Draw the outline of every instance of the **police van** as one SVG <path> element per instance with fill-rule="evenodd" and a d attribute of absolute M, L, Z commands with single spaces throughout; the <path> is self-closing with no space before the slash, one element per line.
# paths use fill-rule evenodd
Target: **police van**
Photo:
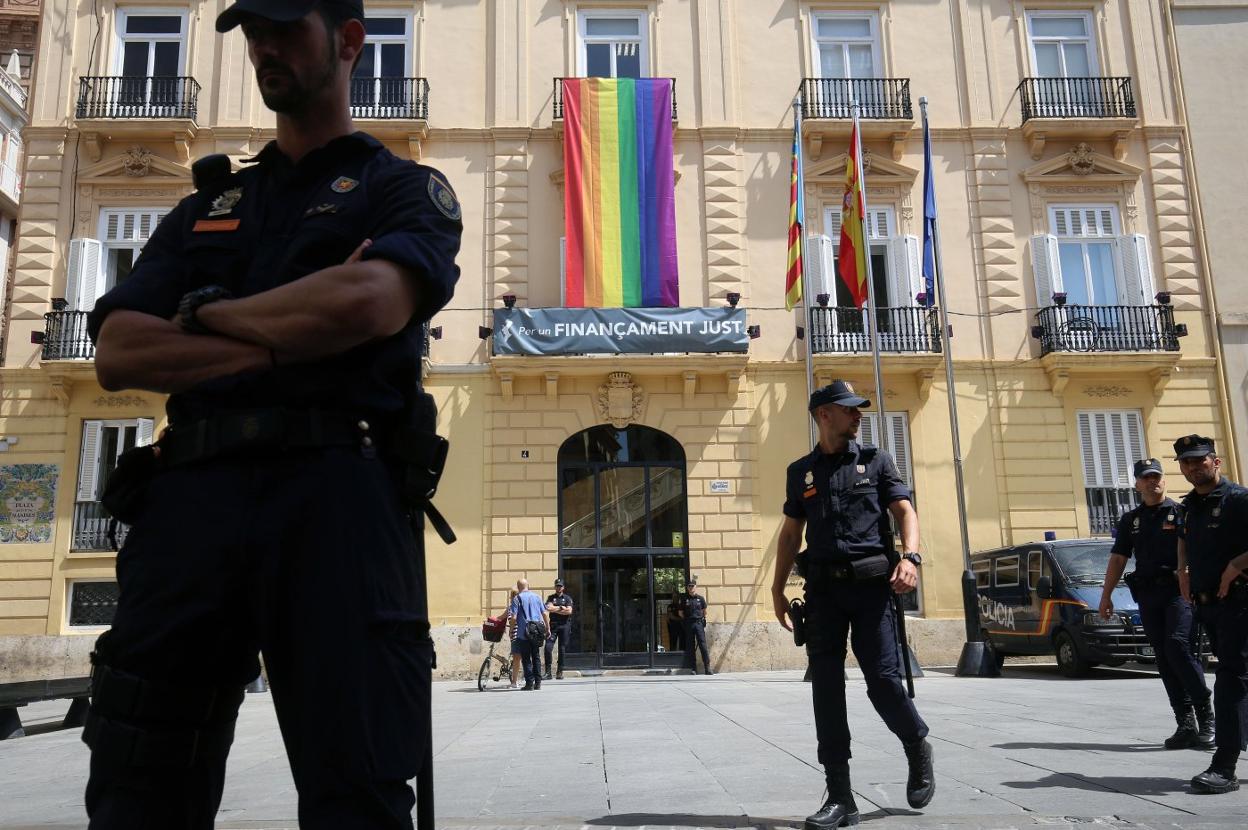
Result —
<path fill-rule="evenodd" d="M 1097 615 L 1113 541 L 1102 539 L 1077 539 L 1033 543 L 974 553 L 971 562 L 977 588 L 981 634 L 990 643 L 1000 667 L 1007 655 L 1055 655 L 1061 672 L 1070 677 L 1081 677 L 1092 667 L 1102 664 L 1116 666 L 1129 662 L 1153 663 L 1155 655 L 1145 636 L 1137 605 L 1122 580 L 1112 594 L 1114 612 L 1107 621 Z M 1134 557 L 1127 561 L 1128 574 L 1135 568 Z"/>

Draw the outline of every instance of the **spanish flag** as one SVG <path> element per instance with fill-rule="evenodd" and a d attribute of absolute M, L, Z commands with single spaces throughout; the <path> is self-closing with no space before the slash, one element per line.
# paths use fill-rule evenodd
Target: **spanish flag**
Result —
<path fill-rule="evenodd" d="M 863 219 L 865 207 L 861 177 L 861 145 L 856 122 L 852 132 L 846 171 L 846 183 L 842 208 L 841 227 L 837 261 L 839 274 L 846 285 L 857 308 L 861 309 L 868 299 L 866 248 Z"/>
<path fill-rule="evenodd" d="M 802 273 L 803 268 L 802 237 L 801 223 L 803 219 L 802 205 L 803 201 L 801 158 L 800 123 L 795 115 L 791 172 L 787 267 L 785 287 L 786 291 L 785 298 L 786 310 L 790 311 L 801 301 L 803 284 Z"/>

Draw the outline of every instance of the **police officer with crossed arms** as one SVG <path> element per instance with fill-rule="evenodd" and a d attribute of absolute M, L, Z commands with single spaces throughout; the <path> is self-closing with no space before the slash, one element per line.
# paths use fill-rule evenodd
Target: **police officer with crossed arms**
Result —
<path fill-rule="evenodd" d="M 861 818 L 851 788 L 849 771 L 850 743 L 844 672 L 847 635 L 864 675 L 869 699 L 890 730 L 902 741 L 908 762 L 907 801 L 916 809 L 929 804 L 935 789 L 932 746 L 926 739 L 929 730 L 903 688 L 891 593 L 913 592 L 917 585 L 919 526 L 909 492 L 887 452 L 856 442 L 863 408 L 871 404 L 839 379 L 811 394 L 808 410 L 818 426 L 819 442 L 815 449 L 789 466 L 772 593 L 776 616 L 786 629 L 792 630 L 785 583 L 796 562 L 804 526 L 807 548 L 797 569 L 805 579 L 804 629 L 812 683 L 819 759 L 825 770 L 828 795 L 820 809 L 806 819 L 805 830 L 820 830 L 858 824 Z M 891 530 L 885 510 L 900 525 L 904 553 L 899 558 L 892 554 Z"/>
<path fill-rule="evenodd" d="M 1206 630 L 1218 661 L 1214 691 L 1214 708 L 1216 719 L 1216 748 L 1208 769 L 1190 780 L 1195 793 L 1220 794 L 1239 789 L 1236 770 L 1239 755 L 1248 745 L 1248 714 L 1244 711 L 1248 702 L 1248 562 L 1248 489 L 1223 477 L 1213 439 L 1193 434 L 1180 438 L 1174 445 L 1182 473 L 1194 488 L 1184 499 L 1178 551 L 1178 578 L 1181 594 L 1195 605 L 1197 619 Z"/>
<path fill-rule="evenodd" d="M 1135 487 L 1143 503 L 1124 514 L 1120 520 L 1107 569 L 1099 611 L 1101 618 L 1109 619 L 1113 611 L 1112 594 L 1130 559 L 1134 555 L 1137 567 L 1125 580 L 1138 605 L 1145 634 L 1154 650 L 1159 674 L 1176 718 L 1177 730 L 1163 743 L 1168 749 L 1211 748 L 1214 741 L 1214 715 L 1210 693 L 1200 666 L 1191 649 L 1193 617 L 1190 603 L 1180 595 L 1177 577 L 1177 562 L 1179 505 L 1166 496 L 1166 484 L 1159 459 L 1149 458 L 1135 462 Z"/>

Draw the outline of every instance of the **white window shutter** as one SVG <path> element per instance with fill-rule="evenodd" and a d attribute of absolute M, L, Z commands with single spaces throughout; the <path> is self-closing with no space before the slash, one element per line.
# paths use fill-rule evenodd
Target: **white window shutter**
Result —
<path fill-rule="evenodd" d="M 154 435 L 154 419 L 148 418 L 139 418 L 137 421 L 137 427 L 136 446 L 146 446 L 153 443 Z"/>
<path fill-rule="evenodd" d="M 1096 437 L 1094 432 L 1090 413 L 1080 412 L 1077 416 L 1077 423 L 1082 457 L 1085 486 L 1092 487 L 1098 486 L 1099 479 L 1096 452 Z"/>
<path fill-rule="evenodd" d="M 806 270 L 809 281 L 809 295 L 807 302 L 814 303 L 818 295 L 825 294 L 829 296 L 831 304 L 835 306 L 835 275 L 833 263 L 834 257 L 834 243 L 829 237 L 822 235 L 812 235 L 807 237 L 807 247 L 804 253 L 807 259 Z"/>
<path fill-rule="evenodd" d="M 560 237 L 559 244 L 560 307 L 566 306 L 566 237 Z"/>
<path fill-rule="evenodd" d="M 887 208 L 868 208 L 867 213 L 868 239 L 877 240 L 887 240 L 892 236 L 891 219 L 891 211 Z"/>
<path fill-rule="evenodd" d="M 830 237 L 834 249 L 839 246 L 842 229 L 842 212 L 839 208 L 838 210 L 830 211 L 828 215 L 830 227 L 829 229 Z"/>
<path fill-rule="evenodd" d="M 878 307 L 901 307 L 913 305 L 913 298 L 910 294 L 911 279 L 909 273 L 909 263 L 905 237 L 896 237 L 887 241 L 888 261 L 888 286 L 889 296 L 884 298 L 877 297 L 876 302 Z"/>
<path fill-rule="evenodd" d="M 861 445 L 867 445 L 878 446 L 876 423 L 876 413 L 864 413 L 860 425 L 858 440 Z"/>
<path fill-rule="evenodd" d="M 1106 487 L 1125 488 L 1133 485 L 1133 464 L 1146 456 L 1142 418 L 1138 411 L 1129 410 L 1081 412 L 1077 413 L 1077 423 L 1080 441 L 1085 483 L 1086 487 Z"/>
<path fill-rule="evenodd" d="M 96 299 L 102 295 L 104 279 L 101 272 L 102 256 L 102 243 L 96 239 L 79 238 L 70 241 L 67 269 L 66 294 L 65 298 L 74 310 L 89 311 L 93 309 Z"/>
<path fill-rule="evenodd" d="M 908 432 L 907 414 L 903 412 L 894 412 L 887 415 L 890 425 L 891 451 L 903 481 L 913 493 L 913 488 L 910 446 Z"/>
<path fill-rule="evenodd" d="M 76 502 L 91 502 L 97 500 L 97 486 L 100 467 L 99 463 L 100 441 L 103 426 L 101 421 L 84 421 Z"/>
<path fill-rule="evenodd" d="M 1123 272 L 1124 294 L 1123 303 L 1129 305 L 1149 305 L 1153 303 L 1155 294 L 1148 238 L 1141 233 L 1119 237 L 1118 244 Z"/>
<path fill-rule="evenodd" d="M 913 235 L 907 235 L 903 237 L 906 257 L 907 274 L 909 278 L 909 293 L 907 302 L 902 305 L 917 305 L 917 295 L 925 290 L 922 274 L 921 255 L 921 248 L 919 239 Z"/>
<path fill-rule="evenodd" d="M 1031 248 L 1033 271 L 1036 288 L 1038 307 L 1045 307 L 1053 304 L 1052 294 L 1062 291 L 1062 285 L 1057 236 L 1050 234 L 1042 234 L 1031 237 Z"/>

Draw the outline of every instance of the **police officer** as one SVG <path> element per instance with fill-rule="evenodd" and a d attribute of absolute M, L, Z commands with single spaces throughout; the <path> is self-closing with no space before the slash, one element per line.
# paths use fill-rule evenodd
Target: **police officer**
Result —
<path fill-rule="evenodd" d="M 1240 752 L 1248 746 L 1248 616 L 1248 489 L 1223 477 L 1213 439 L 1193 434 L 1180 438 L 1174 445 L 1182 473 L 1194 488 L 1184 499 L 1178 551 L 1179 585 L 1182 595 L 1196 606 L 1196 618 L 1207 631 L 1217 663 L 1213 698 L 1216 718 L 1216 748 L 1209 768 L 1191 779 L 1194 792 L 1214 794 L 1229 792 L 1240 788 L 1235 773 Z"/>
<path fill-rule="evenodd" d="M 400 497 L 411 466 L 395 457 L 437 454 L 430 402 L 419 387 L 421 324 L 449 301 L 459 272 L 455 264 L 462 229 L 459 204 L 445 179 L 434 170 L 394 156 L 372 137 L 354 131 L 348 108 L 351 70 L 365 46 L 361 0 L 239 0 L 216 18 L 220 33 L 241 25 L 264 103 L 276 113 L 276 138 L 242 169 L 197 177 L 199 190 L 179 203 L 153 233 L 127 280 L 98 300 L 89 319 L 99 381 L 106 390 L 133 388 L 168 394 L 169 432 L 142 457 L 148 481 L 128 507 L 138 515 L 116 562 L 121 598 L 111 630 L 100 637 L 93 655 L 92 701 L 83 737 L 92 750 L 85 805 L 93 828 L 210 828 L 220 802 L 226 762 L 244 686 L 257 676 L 262 652 L 298 795 L 301 828 L 410 828 L 414 796 L 409 784 L 427 754 L 431 660 L 421 520 Z"/>
<path fill-rule="evenodd" d="M 709 654 L 705 636 L 705 623 L 707 603 L 704 597 L 697 593 L 697 575 L 691 575 L 686 586 L 686 595 L 681 598 L 680 614 L 682 620 L 686 659 L 686 666 L 696 674 L 696 664 L 695 646 L 700 651 L 705 674 L 710 675 L 714 674 L 709 661 Z"/>
<path fill-rule="evenodd" d="M 909 493 L 888 453 L 856 442 L 862 415 L 860 409 L 871 405 L 847 383 L 839 379 L 811 394 L 808 410 L 818 426 L 819 442 L 813 451 L 787 467 L 786 491 L 772 592 L 776 616 L 786 629 L 792 630 L 784 585 L 797 560 L 804 525 L 807 549 L 797 567 L 805 580 L 805 635 L 812 685 L 819 760 L 825 770 L 828 794 L 823 806 L 806 820 L 806 830 L 822 830 L 860 822 L 849 776 L 850 744 L 844 674 L 847 633 L 866 681 L 868 696 L 889 729 L 902 741 L 908 764 L 907 799 L 912 808 L 927 806 L 934 793 L 933 755 L 926 726 L 903 688 L 891 592 L 912 592 L 917 584 L 919 526 Z M 893 556 L 888 513 L 900 526 L 904 552 L 900 558 Z"/>
<path fill-rule="evenodd" d="M 566 593 L 564 581 L 560 578 L 554 581 L 555 592 L 547 597 L 546 608 L 549 613 L 551 625 L 550 633 L 545 645 L 545 679 L 551 680 L 552 660 L 556 639 L 558 642 L 558 663 L 556 679 L 563 680 L 565 645 L 569 637 L 571 616 L 574 610 L 573 599 Z"/>
<path fill-rule="evenodd" d="M 1106 574 L 1099 610 L 1101 618 L 1109 619 L 1113 610 L 1112 593 L 1134 553 L 1136 568 L 1125 580 L 1138 604 L 1145 635 L 1153 647 L 1159 673 L 1177 721 L 1177 730 L 1164 742 L 1165 748 L 1178 749 L 1192 747 L 1211 748 L 1214 742 L 1214 716 L 1210 693 L 1202 670 L 1191 649 L 1193 625 L 1191 604 L 1180 595 L 1176 573 L 1177 559 L 1179 505 L 1165 496 L 1166 486 L 1159 459 L 1149 458 L 1134 463 L 1135 487 L 1143 503 L 1124 514 L 1120 520 Z"/>

